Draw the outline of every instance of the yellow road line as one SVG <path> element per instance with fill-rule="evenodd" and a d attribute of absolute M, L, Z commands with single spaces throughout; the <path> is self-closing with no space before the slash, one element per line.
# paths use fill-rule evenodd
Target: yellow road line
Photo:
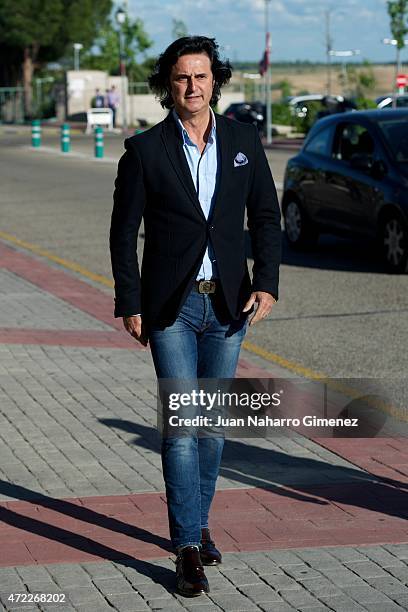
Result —
<path fill-rule="evenodd" d="M 76 272 L 98 283 L 111 288 L 113 287 L 113 281 L 102 275 L 96 274 L 76 263 L 57 256 L 46 250 L 34 244 L 27 242 L 7 233 L 0 231 L 0 238 L 1 238 L 11 243 L 19 246 L 58 264 L 68 269 Z"/>
<path fill-rule="evenodd" d="M 327 378 L 327 376 L 323 374 L 286 359 L 259 346 L 246 340 L 241 344 L 244 349 L 263 358 L 264 359 L 275 363 L 301 376 L 314 380 L 323 380 Z"/>
<path fill-rule="evenodd" d="M 249 341 L 245 340 L 242 345 L 244 349 L 268 361 L 276 364 L 307 379 L 324 382 L 331 390 L 339 392 L 352 399 L 359 399 L 361 396 L 361 391 L 348 386 L 327 376 L 326 374 L 320 373 L 296 363 L 269 351 Z M 113 281 L 103 275 L 96 274 L 76 263 L 57 256 L 46 250 L 34 244 L 27 242 L 5 232 L 0 231 L 0 238 L 43 257 L 96 282 L 108 287 L 113 288 Z M 406 413 L 385 401 L 379 398 L 369 398 L 364 399 L 366 403 L 378 409 L 404 421 L 408 422 Z"/>
<path fill-rule="evenodd" d="M 245 340 L 241 346 L 248 351 L 293 372 L 298 375 L 311 380 L 319 381 L 326 384 L 328 389 L 339 393 L 353 400 L 357 400 L 362 398 L 362 391 L 344 384 L 340 381 L 289 360 L 286 359 L 275 353 L 273 353 L 255 344 Z M 365 403 L 370 406 L 388 414 L 404 422 L 408 422 L 408 415 L 405 411 L 378 397 L 369 396 L 364 398 Z"/>

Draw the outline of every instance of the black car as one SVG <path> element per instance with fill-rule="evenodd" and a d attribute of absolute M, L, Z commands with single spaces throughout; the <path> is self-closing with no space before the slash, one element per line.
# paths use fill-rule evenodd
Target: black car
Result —
<path fill-rule="evenodd" d="M 266 113 L 265 105 L 260 102 L 256 102 L 250 103 L 243 102 L 239 103 L 233 103 L 229 105 L 223 114 L 228 117 L 244 123 L 250 123 L 256 125 L 259 131 L 263 130 L 265 121 Z"/>
<path fill-rule="evenodd" d="M 376 110 L 352 112 L 329 116 L 318 121 L 310 131 L 299 154 L 289 160 L 285 174 L 282 205 L 287 240 L 293 247 L 304 247 L 317 242 L 319 233 L 326 232 L 342 235 L 362 235 L 376 240 L 384 261 L 390 271 L 399 272 L 408 272 L 408 109 L 383 111 Z"/>

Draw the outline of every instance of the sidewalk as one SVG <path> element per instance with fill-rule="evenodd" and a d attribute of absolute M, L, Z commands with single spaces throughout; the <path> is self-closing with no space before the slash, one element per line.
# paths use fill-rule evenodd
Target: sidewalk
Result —
<path fill-rule="evenodd" d="M 408 450 L 404 439 L 320 439 L 314 442 L 297 435 L 268 439 L 227 439 L 222 467 L 212 513 L 212 532 L 225 556 L 220 568 L 208 568 L 211 594 L 190 601 L 173 593 L 174 557 L 170 551 L 156 420 L 156 385 L 149 351 L 138 347 L 122 329 L 122 322 L 112 318 L 112 298 L 110 290 L 93 285 L 41 258 L 0 242 L 0 440 L 0 600 L 6 610 L 52 609 L 93 611 L 184 610 L 259 610 L 281 612 L 297 610 L 375 611 L 408 610 Z M 287 377 L 287 371 L 243 349 L 237 376 Z M 26 603 L 8 600 L 11 593 L 65 594 L 65 603 Z"/>

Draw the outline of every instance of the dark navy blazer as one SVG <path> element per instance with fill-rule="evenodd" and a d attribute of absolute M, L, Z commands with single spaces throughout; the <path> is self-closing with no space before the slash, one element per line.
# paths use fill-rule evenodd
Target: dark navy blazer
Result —
<path fill-rule="evenodd" d="M 111 260 L 115 286 L 115 317 L 141 313 L 146 325 L 152 324 L 167 325 L 174 321 L 195 281 L 208 241 L 212 243 L 216 258 L 219 276 L 229 314 L 234 319 L 240 318 L 242 309 L 251 292 L 259 290 L 269 292 L 277 299 L 281 245 L 280 211 L 276 191 L 268 163 L 256 127 L 238 122 L 216 114 L 217 137 L 220 148 L 220 174 L 215 203 L 210 218 L 206 220 L 201 208 L 182 146 L 182 137 L 171 112 L 166 119 L 150 129 L 125 141 L 126 150 L 119 162 L 115 186 L 110 235 Z M 244 230 L 245 210 L 254 260 L 252 284 L 247 268 Z M 137 258 L 137 238 L 142 216 L 144 221 L 145 240 L 141 270 Z M 243 154 L 249 162 L 244 164 L 234 163 L 234 159 L 243 160 L 239 154 Z"/>

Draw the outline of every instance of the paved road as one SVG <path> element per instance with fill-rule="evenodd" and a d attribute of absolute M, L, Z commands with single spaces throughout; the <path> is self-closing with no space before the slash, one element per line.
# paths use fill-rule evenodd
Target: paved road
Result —
<path fill-rule="evenodd" d="M 290 368 L 298 364 L 332 376 L 369 377 L 404 376 L 408 367 L 408 356 L 406 349 L 408 342 L 408 276 L 391 276 L 384 273 L 368 245 L 324 236 L 317 251 L 306 254 L 296 254 L 285 248 L 281 282 L 281 298 L 270 318 L 249 332 L 247 339 L 267 351 L 282 356 Z M 64 157 L 51 150 L 58 148 L 58 137 L 52 134 L 45 137 L 46 152 L 34 152 L 27 148 L 27 134 L 2 132 L 0 158 L 2 170 L 1 227 L 3 231 L 47 249 L 52 253 L 78 263 L 96 273 L 111 277 L 107 246 L 112 187 L 116 171 L 116 161 L 122 149 L 121 136 L 107 137 L 106 154 L 111 159 L 103 162 L 92 161 L 92 137 L 73 136 L 73 151 L 84 155 L 79 158 L 75 155 Z M 267 153 L 277 184 L 282 182 L 285 163 L 291 152 L 273 149 Z"/>

